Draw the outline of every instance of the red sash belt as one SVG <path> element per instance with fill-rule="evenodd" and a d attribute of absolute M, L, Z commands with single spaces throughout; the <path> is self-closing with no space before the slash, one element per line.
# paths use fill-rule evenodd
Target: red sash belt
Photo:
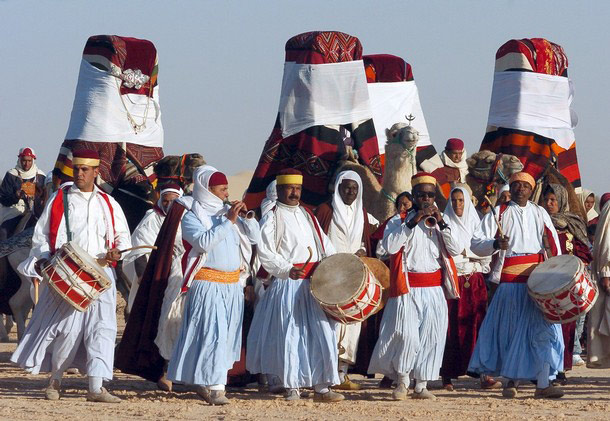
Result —
<path fill-rule="evenodd" d="M 531 273 L 536 267 L 540 263 L 544 261 L 544 256 L 541 254 L 529 254 L 529 255 L 509 257 L 505 258 L 501 274 L 500 281 L 502 283 L 526 283 Z"/>
<path fill-rule="evenodd" d="M 317 267 L 319 263 L 320 262 L 311 262 L 309 263 L 303 267 L 304 263 L 297 263 L 292 265 L 302 270 L 304 270 L 305 273 L 303 277 L 299 278 L 300 279 L 306 279 L 310 278 Z"/>
<path fill-rule="evenodd" d="M 441 286 L 442 282 L 442 272 L 440 269 L 436 271 L 429 273 L 420 273 L 408 272 L 407 276 L 409 282 L 409 286 L 413 288 L 430 287 L 436 287 Z"/>

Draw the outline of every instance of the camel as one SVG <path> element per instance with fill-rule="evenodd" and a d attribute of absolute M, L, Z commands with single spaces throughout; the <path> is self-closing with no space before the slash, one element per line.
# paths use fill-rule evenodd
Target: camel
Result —
<path fill-rule="evenodd" d="M 475 204 L 479 210 L 486 203 L 485 196 L 488 196 L 494 207 L 497 198 L 495 192 L 503 185 L 507 183 L 511 175 L 522 170 L 524 166 L 519 159 L 513 155 L 501 154 L 497 154 L 488 150 L 484 150 L 475 153 L 469 158 L 466 161 L 468 165 L 468 173 L 466 176 L 466 182 L 471 189 L 476 202 Z"/>
<path fill-rule="evenodd" d="M 411 177 L 416 171 L 416 146 L 420 135 L 415 128 L 405 123 L 396 123 L 390 129 L 386 129 L 387 141 L 385 149 L 385 168 L 383 180 L 383 184 L 379 184 L 376 178 L 369 168 L 358 163 L 353 154 L 348 152 L 348 158 L 340 163 L 336 174 L 342 171 L 353 170 L 360 175 L 363 185 L 363 199 L 364 205 L 368 212 L 378 220 L 382 222 L 395 214 L 395 198 L 402 192 L 411 190 Z"/>

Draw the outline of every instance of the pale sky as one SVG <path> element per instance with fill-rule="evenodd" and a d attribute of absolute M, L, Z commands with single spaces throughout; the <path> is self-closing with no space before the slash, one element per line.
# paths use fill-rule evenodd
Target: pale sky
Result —
<path fill-rule="evenodd" d="M 578 1 L 499 1 L 320 1 L 261 0 L 257 1 L 133 1 L 56 1 L 0 0 L 0 146 L 0 172 L 14 166 L 19 146 L 35 147 L 40 169 L 51 171 L 68 126 L 84 43 L 91 34 L 112 34 L 149 39 L 156 45 L 159 55 L 159 85 L 166 154 L 201 152 L 209 163 L 230 174 L 254 169 L 277 114 L 284 59 L 284 44 L 291 36 L 311 30 L 337 30 L 359 37 L 365 54 L 386 53 L 401 56 L 412 65 L 430 135 L 438 151 L 449 137 L 464 138 L 469 153 L 476 152 L 485 133 L 496 50 L 510 38 L 544 37 L 564 47 L 569 61 L 569 74 L 575 86 L 575 108 L 580 120 L 575 132 L 583 186 L 598 192 L 610 191 L 607 116 L 610 109 L 610 32 L 608 25 L 610 2 L 602 0 Z"/>

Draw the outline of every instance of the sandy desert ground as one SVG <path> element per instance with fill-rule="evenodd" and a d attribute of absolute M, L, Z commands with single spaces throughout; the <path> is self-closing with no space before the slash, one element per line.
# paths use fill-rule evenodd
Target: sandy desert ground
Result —
<path fill-rule="evenodd" d="M 391 391 L 377 388 L 378 381 L 354 376 L 365 387 L 361 391 L 347 392 L 345 401 L 334 404 L 318 404 L 308 397 L 297 402 L 286 402 L 281 397 L 259 393 L 256 387 L 228 390 L 231 405 L 220 407 L 209 406 L 194 393 L 183 387 L 178 392 L 164 392 L 156 390 L 156 385 L 140 378 L 116 372 L 115 379 L 107 386 L 111 391 L 125 400 L 119 404 L 88 403 L 85 399 L 87 378 L 77 375 L 67 375 L 63 381 L 64 394 L 61 401 L 44 401 L 42 390 L 47 386 L 47 375 L 29 375 L 9 362 L 10 355 L 16 347 L 16 333 L 13 329 L 10 343 L 0 343 L 0 420 L 80 420 L 198 420 L 205 419 L 228 420 L 270 420 L 275 419 L 314 420 L 329 419 L 345 421 L 350 420 L 380 420 L 384 419 L 407 420 L 415 419 L 436 420 L 541 420 L 559 419 L 586 420 L 610 419 L 610 370 L 596 370 L 577 368 L 569 374 L 570 383 L 565 388 L 566 396 L 560 400 L 553 401 L 533 400 L 533 386 L 521 387 L 518 399 L 510 400 L 503 399 L 500 391 L 480 391 L 477 381 L 469 378 L 458 379 L 454 393 L 440 390 L 440 381 L 431 383 L 431 388 L 438 398 L 433 401 L 420 401 L 409 399 L 402 402 L 390 401 Z M 120 298 L 119 319 L 119 335 L 124 327 L 122 312 L 123 302 Z"/>

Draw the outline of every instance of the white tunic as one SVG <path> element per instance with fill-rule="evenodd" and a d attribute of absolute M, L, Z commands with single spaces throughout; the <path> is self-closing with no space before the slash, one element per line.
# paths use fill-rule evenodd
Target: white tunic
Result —
<path fill-rule="evenodd" d="M 90 376 L 96 376 L 111 380 L 113 366 L 115 341 L 117 329 L 116 320 L 116 290 L 114 270 L 108 266 L 105 271 L 113 286 L 106 291 L 84 312 L 77 311 L 50 288 L 43 288 L 40 298 L 21 342 L 10 360 L 35 374 L 41 371 L 62 371 L 74 365 Z M 106 221 L 102 199 L 96 186 L 90 195 L 84 194 L 73 184 L 68 193 L 70 231 L 74 233 L 73 240 L 93 257 L 102 257 L 107 253 L 108 232 L 112 233 L 110 221 Z M 38 259 L 51 257 L 49 238 L 51 209 L 55 195 L 49 200 L 35 228 L 32 240 L 32 248 L 29 258 L 18 267 L 25 276 L 38 277 L 33 265 Z M 115 200 L 109 197 L 114 217 L 114 244 L 120 250 L 131 246 L 128 226 L 123 211 Z M 56 238 L 56 250 L 68 240 L 63 215 Z"/>
<path fill-rule="evenodd" d="M 496 207 L 496 214 L 499 215 L 504 234 L 510 238 L 508 250 L 504 251 L 495 250 L 493 246 L 497 231 L 497 224 L 492 212 L 488 213 L 482 220 L 480 225 L 475 231 L 471 243 L 471 251 L 480 256 L 490 256 L 499 252 L 499 258 L 492 270 L 490 280 L 499 284 L 501 272 L 505 257 L 509 257 L 530 254 L 535 254 L 543 252 L 545 248 L 543 242 L 545 227 L 551 232 L 556 245 L 560 244 L 550 216 L 545 209 L 533 203 L 528 201 L 526 206 L 522 207 L 511 201 L 505 211 L 500 215 L 500 207 Z"/>
<path fill-rule="evenodd" d="M 155 209 L 149 209 L 146 213 L 144 217 L 135 229 L 131 237 L 132 248 L 144 245 L 154 245 L 156 241 L 159 231 L 165 219 L 165 215 Z M 125 256 L 123 262 L 123 271 L 130 282 L 130 289 L 128 303 L 128 311 L 131 311 L 138 289 L 140 281 L 136 272 L 136 268 L 135 261 L 142 256 L 145 256 L 147 261 L 150 255 L 151 249 L 139 249 L 132 251 Z"/>
<path fill-rule="evenodd" d="M 248 337 L 246 368 L 252 373 L 264 373 L 278 376 L 284 386 L 289 388 L 310 387 L 314 385 L 330 385 L 339 383 L 337 368 L 338 359 L 336 337 L 327 317 L 310 292 L 309 279 L 295 280 L 289 278 L 289 273 L 294 264 L 306 262 L 309 256 L 308 246 L 312 249 L 313 256 L 311 262 L 319 261 L 323 257 L 318 249 L 315 233 L 303 209 L 278 204 L 276 211 L 267 213 L 262 219 L 261 234 L 262 240 L 257 251 L 263 267 L 273 276 L 271 285 L 264 293 L 256 309 Z M 321 231 L 322 241 L 327 256 L 335 253 L 334 247 L 326 235 Z"/>
<path fill-rule="evenodd" d="M 395 297 L 389 297 L 382 317 L 379 338 L 375 347 L 368 370 L 369 373 L 381 373 L 396 379 L 398 375 L 406 375 L 411 372 L 416 380 L 434 380 L 438 378 L 444 351 L 448 321 L 447 304 L 441 285 L 431 287 L 412 287 L 408 293 Z M 441 269 L 440 261 L 441 257 L 439 239 L 435 231 L 427 227 L 422 219 L 413 229 L 402 223 L 401 218 L 397 215 L 389 221 L 384 232 L 383 247 L 391 254 L 398 253 L 403 246 L 403 270 L 407 272 L 430 273 Z M 451 234 L 446 228 L 441 235 L 445 237 Z M 411 212 L 408 219 L 415 217 L 415 212 Z"/>

